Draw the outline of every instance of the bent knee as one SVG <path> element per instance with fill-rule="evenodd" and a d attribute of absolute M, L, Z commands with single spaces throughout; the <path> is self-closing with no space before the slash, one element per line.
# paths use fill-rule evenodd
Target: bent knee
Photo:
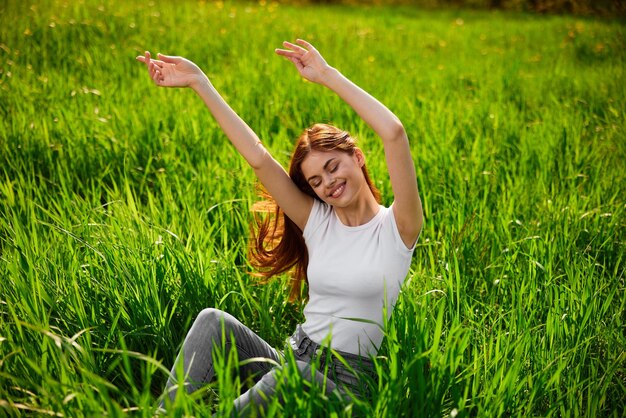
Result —
<path fill-rule="evenodd" d="M 190 332 L 194 334 L 198 333 L 206 335 L 207 334 L 216 337 L 221 333 L 222 324 L 224 316 L 226 313 L 220 310 L 212 308 L 204 308 L 197 316 L 192 325 Z"/>
<path fill-rule="evenodd" d="M 201 332 L 207 332 L 216 339 L 220 339 L 224 332 L 227 336 L 232 331 L 240 329 L 242 325 L 236 318 L 224 311 L 213 308 L 204 308 L 198 315 L 194 322 L 192 327 L 202 331 Z"/>
<path fill-rule="evenodd" d="M 225 312 L 218 309 L 212 308 L 206 308 L 201 310 L 198 315 L 195 322 L 220 322 L 222 317 L 225 315 Z"/>

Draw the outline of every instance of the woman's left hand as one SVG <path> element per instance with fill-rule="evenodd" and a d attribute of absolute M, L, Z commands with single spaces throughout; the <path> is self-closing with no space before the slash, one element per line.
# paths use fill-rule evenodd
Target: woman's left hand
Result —
<path fill-rule="evenodd" d="M 156 85 L 166 87 L 194 87 L 200 82 L 206 79 L 206 75 L 202 71 L 196 64 L 184 58 L 175 56 L 169 56 L 158 54 L 158 60 L 153 59 L 147 50 L 144 55 L 135 57 L 137 60 L 145 64 L 149 72 L 150 76 Z"/>
<path fill-rule="evenodd" d="M 302 77 L 309 81 L 317 83 L 322 83 L 327 73 L 331 68 L 319 52 L 309 43 L 303 40 L 299 39 L 295 42 L 299 45 L 284 41 L 283 46 L 289 49 L 276 49 L 275 52 L 279 55 L 283 56 L 292 62 Z"/>

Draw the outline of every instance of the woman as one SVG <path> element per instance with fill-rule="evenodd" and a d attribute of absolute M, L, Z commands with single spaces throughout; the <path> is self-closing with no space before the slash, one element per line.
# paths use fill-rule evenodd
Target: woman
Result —
<path fill-rule="evenodd" d="M 289 340 L 298 367 L 303 377 L 343 396 L 363 396 L 362 376 L 373 372 L 370 356 L 376 354 L 383 337 L 381 328 L 385 307 L 392 307 L 408 272 L 414 247 L 422 227 L 422 209 L 407 135 L 400 121 L 389 109 L 326 63 L 321 54 L 308 42 L 299 39 L 295 44 L 283 42 L 285 49 L 276 49 L 276 53 L 291 61 L 302 77 L 332 90 L 356 111 L 382 140 L 394 197 L 393 203 L 388 209 L 379 204 L 377 191 L 371 183 L 365 165 L 365 156 L 348 133 L 329 125 L 317 124 L 305 130 L 298 140 L 288 174 L 270 154 L 253 131 L 225 102 L 202 71 L 193 63 L 183 58 L 160 55 L 156 61 L 148 52 L 136 59 L 145 63 L 155 84 L 167 87 L 190 87 L 200 96 L 231 142 L 250 165 L 277 207 L 277 216 L 260 223 L 251 252 L 251 262 L 264 276 L 269 277 L 293 269 L 296 275 L 291 296 L 299 295 L 302 281 L 308 282 L 308 301 L 304 310 L 305 322 L 299 326 Z M 214 309 L 205 309 L 198 316 L 185 339 L 177 363 L 182 360 L 186 390 L 191 393 L 214 378 L 213 350 L 226 334 L 226 349 L 236 347 L 239 360 L 266 358 L 278 363 L 284 356 L 230 315 Z M 254 408 L 262 409 L 274 393 L 280 372 L 267 361 L 251 361 L 240 368 L 244 377 L 251 376 L 256 384 L 236 400 L 235 408 L 242 414 Z M 176 393 L 176 381 L 171 377 L 166 389 L 173 400 Z M 313 361 L 328 370 L 327 380 L 322 371 L 310 371 Z"/>

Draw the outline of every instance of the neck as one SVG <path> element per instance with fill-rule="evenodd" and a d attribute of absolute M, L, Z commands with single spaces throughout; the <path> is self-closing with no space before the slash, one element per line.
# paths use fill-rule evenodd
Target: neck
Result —
<path fill-rule="evenodd" d="M 349 206 L 345 207 L 334 207 L 335 212 L 343 225 L 353 227 L 365 224 L 375 217 L 380 209 L 379 204 L 371 193 L 369 193 L 365 196 L 364 196 Z"/>

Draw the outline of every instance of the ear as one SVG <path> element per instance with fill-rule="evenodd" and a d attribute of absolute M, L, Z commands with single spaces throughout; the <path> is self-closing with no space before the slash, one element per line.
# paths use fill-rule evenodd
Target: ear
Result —
<path fill-rule="evenodd" d="M 363 167 L 365 164 L 365 156 L 361 149 L 357 147 L 355 149 L 354 155 L 359 166 L 359 167 Z"/>

